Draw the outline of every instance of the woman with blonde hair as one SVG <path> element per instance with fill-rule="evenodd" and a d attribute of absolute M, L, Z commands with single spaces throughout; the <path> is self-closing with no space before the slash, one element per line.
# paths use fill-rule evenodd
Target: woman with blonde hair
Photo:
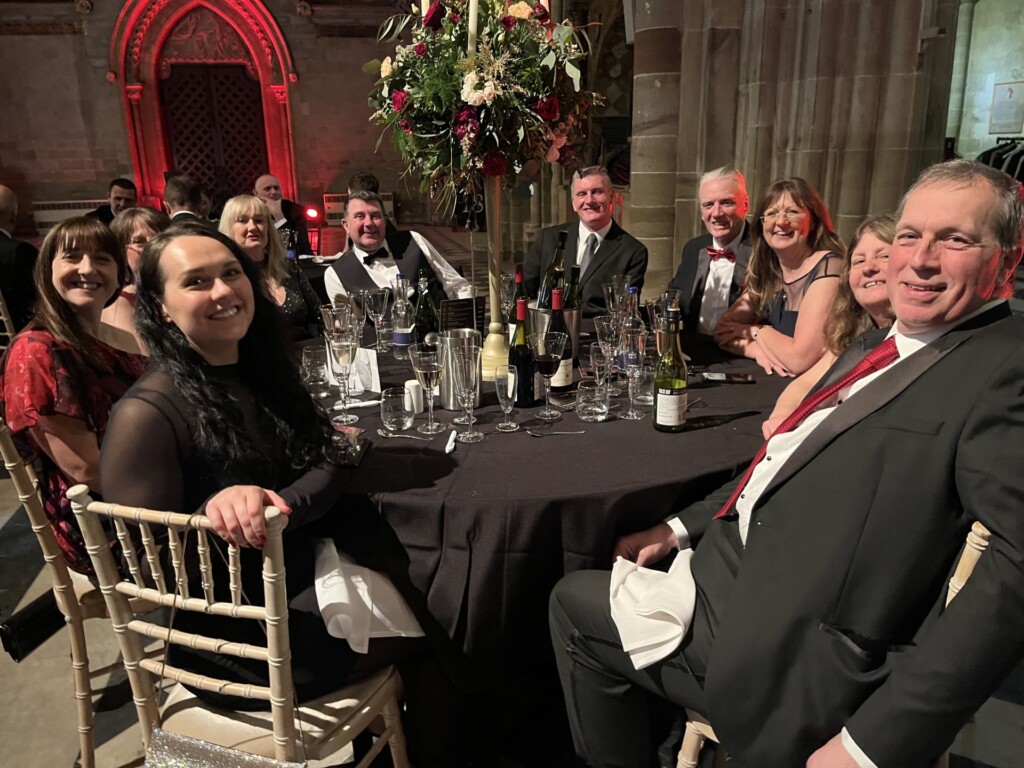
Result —
<path fill-rule="evenodd" d="M 801 177 L 772 181 L 755 210 L 754 243 L 749 262 L 747 280 L 743 295 L 726 311 L 715 330 L 714 337 L 721 348 L 757 361 L 767 372 L 798 376 L 819 360 L 825 349 L 824 328 L 828 307 L 838 286 L 844 245 L 833 229 L 829 214 L 817 191 Z"/>
<path fill-rule="evenodd" d="M 235 242 L 260 267 L 264 280 L 264 287 L 270 299 L 284 314 L 291 342 L 317 336 L 322 322 L 319 309 L 320 303 L 315 291 L 296 263 L 288 261 L 283 243 L 273 223 L 269 210 L 263 201 L 253 195 L 239 195 L 226 201 L 219 223 L 219 230 Z"/>

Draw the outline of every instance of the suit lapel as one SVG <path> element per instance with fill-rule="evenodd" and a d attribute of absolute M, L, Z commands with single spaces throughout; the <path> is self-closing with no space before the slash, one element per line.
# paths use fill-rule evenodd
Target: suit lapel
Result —
<path fill-rule="evenodd" d="M 837 437 L 890 402 L 930 368 L 980 329 L 1009 315 L 1008 305 L 1004 303 L 963 324 L 921 349 L 848 399 L 806 437 L 765 489 L 758 501 L 758 507 L 778 487 L 800 470 Z M 814 391 L 845 376 L 864 356 L 867 352 L 883 340 L 887 334 L 885 330 L 875 330 L 857 339 L 861 346 L 859 353 L 843 355 L 837 363 L 815 387 Z"/>

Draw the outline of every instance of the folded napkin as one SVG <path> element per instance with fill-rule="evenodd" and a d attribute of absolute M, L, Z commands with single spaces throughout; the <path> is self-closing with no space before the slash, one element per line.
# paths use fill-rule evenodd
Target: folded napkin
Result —
<path fill-rule="evenodd" d="M 320 540 L 316 542 L 315 580 L 313 586 L 294 598 L 289 606 L 295 609 L 321 613 L 329 634 L 346 640 L 355 652 L 366 654 L 370 638 L 393 636 L 421 637 L 424 633 L 405 601 L 385 575 L 355 563 L 337 548 L 332 541 Z"/>
<path fill-rule="evenodd" d="M 642 567 L 619 556 L 613 566 L 610 585 L 611 616 L 618 630 L 625 651 L 629 654 L 636 669 L 642 669 L 668 656 L 678 648 L 692 623 L 696 599 L 696 588 L 690 568 L 693 549 L 680 550 L 667 573 Z"/>
<path fill-rule="evenodd" d="M 349 395 L 358 394 L 365 391 L 380 392 L 381 390 L 376 351 L 364 348 L 358 348 L 354 363 L 350 366 L 349 387 Z M 336 386 L 338 382 L 331 365 L 328 365 L 328 376 L 331 384 Z"/>

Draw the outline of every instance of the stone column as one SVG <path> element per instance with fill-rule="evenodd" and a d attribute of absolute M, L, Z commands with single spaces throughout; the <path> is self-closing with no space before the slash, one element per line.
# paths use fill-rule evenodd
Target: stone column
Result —
<path fill-rule="evenodd" d="M 974 13 L 977 0 L 961 0 L 958 12 L 958 16 L 949 107 L 946 131 L 946 137 L 958 138 L 961 128 L 969 58 L 970 58 Z"/>
<path fill-rule="evenodd" d="M 644 294 L 653 294 L 661 291 L 673 274 L 677 148 L 680 101 L 681 24 L 683 4 L 678 0 L 647 0 L 635 7 L 633 126 L 631 150 L 630 209 L 630 232 L 648 247 L 649 255 Z"/>

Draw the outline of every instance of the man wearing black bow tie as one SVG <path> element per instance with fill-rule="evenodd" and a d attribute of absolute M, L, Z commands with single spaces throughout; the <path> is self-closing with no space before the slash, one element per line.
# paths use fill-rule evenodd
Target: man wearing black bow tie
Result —
<path fill-rule="evenodd" d="M 445 298 L 470 298 L 473 294 L 472 287 L 438 252 L 422 235 L 416 232 L 385 227 L 382 199 L 375 192 L 355 191 L 348 198 L 345 221 L 353 246 L 326 271 L 324 281 L 327 294 L 333 301 L 338 295 L 346 295 L 355 291 L 389 287 L 397 274 L 401 273 L 415 285 L 421 268 L 429 267 L 429 288 L 436 303 Z"/>
<path fill-rule="evenodd" d="M 749 230 L 745 217 L 749 209 L 749 200 L 744 177 L 739 171 L 723 166 L 704 174 L 700 181 L 698 196 L 701 214 L 707 233 L 692 239 L 685 244 L 678 270 L 668 287 L 680 291 L 680 304 L 686 328 L 710 335 L 724 312 L 742 293 L 750 253 Z"/>

